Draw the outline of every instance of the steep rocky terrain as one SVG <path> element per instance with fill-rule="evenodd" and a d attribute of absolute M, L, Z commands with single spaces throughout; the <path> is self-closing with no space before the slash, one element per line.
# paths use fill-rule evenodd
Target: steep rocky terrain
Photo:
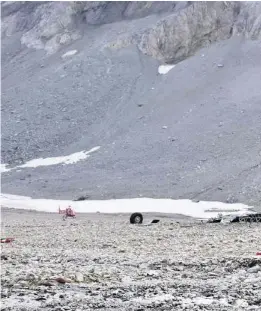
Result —
<path fill-rule="evenodd" d="M 261 136 L 260 75 L 261 63 L 260 54 L 261 6 L 259 2 L 99 2 L 2 2 L 2 108 L 2 162 L 14 167 L 34 158 L 65 155 L 99 146 L 99 150 L 91 155 L 87 160 L 65 166 L 60 165 L 31 169 L 13 170 L 2 174 L 2 192 L 38 197 L 71 198 L 86 194 L 93 198 L 132 197 L 142 196 L 183 198 L 240 202 L 258 205 L 261 200 L 260 140 Z M 167 75 L 158 75 L 158 66 L 165 63 L 177 64 Z M 70 50 L 77 50 L 76 54 L 69 57 L 61 57 Z"/>

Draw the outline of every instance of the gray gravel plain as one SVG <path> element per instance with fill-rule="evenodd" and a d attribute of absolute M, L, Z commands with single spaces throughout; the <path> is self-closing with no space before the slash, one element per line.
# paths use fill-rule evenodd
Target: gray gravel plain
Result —
<path fill-rule="evenodd" d="M 57 310 L 161 310 L 260 310 L 261 298 L 261 260 L 255 255 L 260 249 L 260 241 L 261 235 L 260 224 L 247 225 L 243 224 L 226 225 L 212 224 L 200 224 L 188 219 L 184 221 L 176 218 L 160 218 L 160 223 L 152 226 L 134 226 L 129 224 L 127 215 L 78 214 L 76 220 L 61 221 L 61 215 L 2 208 L 2 236 L 12 236 L 16 239 L 12 244 L 1 244 L 1 253 L 2 311 Z M 147 215 L 148 222 L 154 215 Z"/>

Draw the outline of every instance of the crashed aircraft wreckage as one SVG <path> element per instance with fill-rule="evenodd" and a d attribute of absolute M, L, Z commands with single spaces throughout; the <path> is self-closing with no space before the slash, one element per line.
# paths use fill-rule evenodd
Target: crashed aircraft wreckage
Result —
<path fill-rule="evenodd" d="M 230 216 L 229 222 L 232 223 L 243 223 L 261 222 L 261 213 L 257 213 L 253 212 L 245 215 L 238 215 Z M 215 218 L 212 218 L 207 221 L 209 223 L 221 223 L 224 219 L 225 218 L 221 215 Z"/>
<path fill-rule="evenodd" d="M 208 219 L 206 222 L 209 223 L 220 223 L 224 222 L 235 223 L 244 223 L 261 222 L 261 213 L 260 213 L 253 212 L 245 215 L 227 215 L 223 216 L 221 213 L 218 217 Z M 143 222 L 143 215 L 140 213 L 135 212 L 137 213 L 133 213 L 130 217 L 130 223 L 133 224 L 142 224 Z M 156 219 L 151 222 L 152 223 L 157 223 L 160 221 Z"/>

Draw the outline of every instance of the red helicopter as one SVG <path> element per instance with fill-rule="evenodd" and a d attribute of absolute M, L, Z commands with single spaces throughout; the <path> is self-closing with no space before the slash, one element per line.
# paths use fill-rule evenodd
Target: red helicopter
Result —
<path fill-rule="evenodd" d="M 70 218 L 74 218 L 76 217 L 76 213 L 75 212 L 71 207 L 72 206 L 67 206 L 69 207 L 63 210 L 62 209 L 61 210 L 59 206 L 59 214 L 63 214 L 63 218 L 61 219 L 66 220 L 69 216 Z"/>

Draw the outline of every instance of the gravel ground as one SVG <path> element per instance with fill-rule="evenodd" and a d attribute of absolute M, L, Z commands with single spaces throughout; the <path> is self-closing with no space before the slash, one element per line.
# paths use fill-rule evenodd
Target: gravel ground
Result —
<path fill-rule="evenodd" d="M 17 238 L 12 244 L 1 244 L 2 310 L 148 310 L 260 310 L 261 300 L 261 262 L 255 255 L 260 249 L 260 241 L 261 235 L 260 224 L 235 224 L 231 225 L 209 224 L 199 224 L 191 219 L 171 218 L 161 218 L 160 223 L 152 226 L 135 226 L 128 224 L 128 215 L 97 215 L 78 214 L 76 220 L 61 221 L 61 215 L 9 209 L 2 208 L 2 236 L 11 236 Z M 154 215 L 147 215 L 148 222 Z"/>

